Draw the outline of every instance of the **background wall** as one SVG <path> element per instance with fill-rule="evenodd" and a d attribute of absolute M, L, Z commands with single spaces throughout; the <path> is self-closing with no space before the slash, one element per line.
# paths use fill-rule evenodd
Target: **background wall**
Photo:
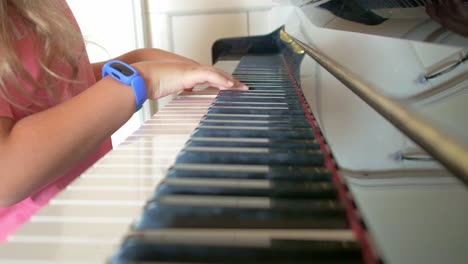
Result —
<path fill-rule="evenodd" d="M 97 1 L 85 0 L 67 0 L 80 26 L 82 32 L 87 43 L 87 49 L 91 62 L 96 62 L 110 59 L 135 49 L 143 46 L 138 35 L 138 22 L 140 18 L 135 15 L 135 4 L 139 1 L 123 0 L 101 0 Z M 118 145 L 129 135 L 140 126 L 144 118 L 144 110 L 134 114 L 128 122 L 112 136 L 113 145 Z"/>

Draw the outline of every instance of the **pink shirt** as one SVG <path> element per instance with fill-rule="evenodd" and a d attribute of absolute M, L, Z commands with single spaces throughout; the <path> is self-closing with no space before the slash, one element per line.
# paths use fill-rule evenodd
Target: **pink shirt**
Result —
<path fill-rule="evenodd" d="M 26 221 L 65 187 L 113 147 L 109 138 L 91 154 L 67 173 L 29 197 L 18 203 L 8 208 L 0 208 L 0 242 L 4 241 L 8 235 L 12 233 L 22 224 Z M 14 27 L 14 31 L 17 41 L 16 43 L 17 51 L 24 66 L 32 75 L 36 79 L 42 78 L 40 68 L 35 56 L 33 46 L 33 33 L 28 31 L 19 19 L 13 16 L 11 22 Z M 83 50 L 79 62 L 79 71 L 77 79 L 82 82 L 74 86 L 73 92 L 67 89 L 67 84 L 62 81 L 57 82 L 57 86 L 60 96 L 60 102 L 66 101 L 95 83 L 96 82 L 92 67 L 87 56 L 83 42 Z M 17 121 L 31 114 L 23 109 L 13 106 L 0 97 L 0 116 L 10 118 Z M 30 108 L 35 112 L 39 112 L 56 104 L 48 97 L 46 92 L 42 90 L 34 93 L 34 97 L 46 106 L 39 110 L 38 107 Z M 29 102 L 11 87 L 9 91 L 23 107 L 28 107 Z M 60 69 L 65 77 L 72 71 L 58 62 L 55 70 Z M 77 25 L 72 14 L 65 1 L 62 1 L 72 22 Z M 21 83 L 30 91 L 33 89 L 23 82 Z"/>

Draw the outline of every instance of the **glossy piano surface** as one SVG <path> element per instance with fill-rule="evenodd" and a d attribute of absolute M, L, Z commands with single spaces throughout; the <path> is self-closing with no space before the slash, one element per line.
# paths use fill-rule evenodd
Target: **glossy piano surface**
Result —
<path fill-rule="evenodd" d="M 348 172 L 342 172 L 341 175 L 347 179 L 348 185 L 370 231 L 387 263 L 466 263 L 468 259 L 466 248 L 468 241 L 467 225 L 468 217 L 467 207 L 468 197 L 468 189 L 457 180 L 443 173 L 427 171 L 419 172 L 402 172 L 398 172 L 376 175 L 359 175 Z"/>
<path fill-rule="evenodd" d="M 283 23 L 287 32 L 294 37 L 322 52 L 376 90 L 403 105 L 435 127 L 467 148 L 468 144 L 466 113 L 464 105 L 468 102 L 467 92 L 468 64 L 462 62 L 467 56 L 467 45 L 451 45 L 446 43 L 426 42 L 386 36 L 371 33 L 365 34 L 348 29 L 327 28 L 316 24 L 314 20 L 324 17 L 319 12 L 326 12 L 315 6 L 306 5 L 301 7 L 279 8 L 278 13 L 286 12 L 285 18 L 277 24 Z M 333 147 L 335 157 L 343 168 L 355 171 L 362 171 L 406 169 L 436 169 L 440 166 L 426 157 L 423 151 L 386 120 L 309 57 L 305 57 L 301 67 L 301 81 L 304 92 L 310 100 L 310 105 L 329 143 Z M 354 22 L 327 17 L 324 23 L 330 26 L 335 22 L 341 21 L 343 25 L 354 26 Z M 395 25 L 389 29 L 404 31 L 401 26 Z M 465 42 L 468 38 L 460 37 Z M 349 133 L 342 133 L 345 129 Z"/>
<path fill-rule="evenodd" d="M 432 4 L 433 7 L 441 16 L 457 22 L 442 25 L 430 17 L 426 7 L 432 1 L 428 0 L 301 0 L 281 1 L 278 2 L 289 2 L 301 9 L 302 11 L 315 26 L 328 29 L 347 31 L 417 41 L 462 47 L 466 47 L 468 44 L 466 37 L 468 30 L 463 30 L 463 27 L 468 27 L 468 20 L 461 15 L 468 12 L 468 2 L 461 0 L 457 10 L 454 5 L 450 6 L 451 13 L 442 14 L 447 10 L 443 7 L 449 5 L 448 1 L 442 1 L 440 6 L 436 3 Z M 447 25 L 455 25 L 452 27 Z"/>
<path fill-rule="evenodd" d="M 340 175 L 346 179 L 360 211 L 386 263 L 464 263 L 468 261 L 466 250 L 467 240 L 467 206 L 468 192 L 465 186 L 392 125 L 311 59 L 306 57 L 301 66 L 301 82 L 305 95 L 340 168 Z M 297 6 L 290 9 L 290 14 L 283 22 L 288 33 L 330 57 L 373 87 L 389 97 L 403 104 L 444 133 L 457 140 L 461 146 L 468 147 L 466 110 L 464 106 L 468 103 L 467 90 L 468 64 L 459 62 L 466 59 L 468 39 L 443 30 L 427 17 L 422 6 L 403 9 L 375 9 L 375 14 L 393 14 L 377 25 L 366 25 L 338 17 L 330 11 L 318 6 L 322 3 L 331 1 L 296 1 Z M 440 38 L 425 38 L 438 29 Z M 407 3 L 412 1 L 375 1 Z M 353 3 L 374 1 L 348 1 Z M 433 31 L 423 28 L 433 26 Z"/>

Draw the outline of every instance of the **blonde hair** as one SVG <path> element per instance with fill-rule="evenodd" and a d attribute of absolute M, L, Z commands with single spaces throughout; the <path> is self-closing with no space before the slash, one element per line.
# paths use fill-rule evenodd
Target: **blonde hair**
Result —
<path fill-rule="evenodd" d="M 52 100 L 57 101 L 59 96 L 52 80 L 62 80 L 72 84 L 78 73 L 78 61 L 83 51 L 83 40 L 80 32 L 67 15 L 65 0 L 1 0 L 0 5 L 0 96 L 14 106 L 27 110 L 16 102 L 13 96 L 8 93 L 7 86 L 12 86 L 32 105 L 41 106 L 29 91 L 20 84 L 20 80 L 32 88 L 32 93 L 43 88 Z M 34 34 L 35 41 L 34 46 L 37 61 L 40 65 L 42 80 L 35 80 L 22 64 L 15 46 L 16 39 L 14 30 L 11 24 L 11 16 L 16 16 L 23 21 L 26 28 L 30 34 Z M 57 62 L 64 63 L 69 66 L 72 72 L 71 76 L 62 76 L 53 70 L 52 64 Z"/>

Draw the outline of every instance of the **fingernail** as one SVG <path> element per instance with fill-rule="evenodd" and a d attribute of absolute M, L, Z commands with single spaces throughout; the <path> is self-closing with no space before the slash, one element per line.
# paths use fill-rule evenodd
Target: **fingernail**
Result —
<path fill-rule="evenodd" d="M 228 80 L 227 85 L 230 87 L 234 85 L 234 82 L 230 80 Z"/>

